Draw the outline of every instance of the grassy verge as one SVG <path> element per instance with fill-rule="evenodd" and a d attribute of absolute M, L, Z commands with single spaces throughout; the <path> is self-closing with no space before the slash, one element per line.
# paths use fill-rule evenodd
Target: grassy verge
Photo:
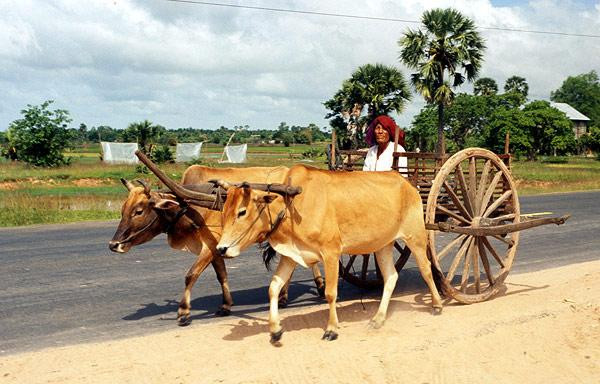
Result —
<path fill-rule="evenodd" d="M 0 226 L 17 226 L 35 224 L 75 222 L 75 221 L 116 219 L 120 218 L 120 207 L 127 195 L 119 180 L 122 177 L 129 179 L 143 178 L 150 181 L 155 187 L 158 183 L 153 174 L 139 173 L 135 166 L 118 165 L 108 166 L 101 163 L 95 153 L 81 152 L 81 156 L 73 155 L 73 165 L 52 169 L 34 168 L 23 164 L 0 162 Z M 570 158 L 564 163 L 525 162 L 513 161 L 512 171 L 521 195 L 600 189 L 600 160 L 582 158 Z M 292 155 L 306 151 L 308 147 L 301 150 L 297 147 L 292 151 L 284 147 L 268 147 L 279 149 L 265 155 L 257 151 L 266 147 L 255 147 L 257 152 L 249 152 L 247 163 L 239 165 L 218 163 L 220 152 L 203 152 L 209 155 L 202 157 L 202 164 L 217 167 L 240 166 L 289 166 L 302 162 L 318 167 L 325 168 L 325 160 L 321 157 L 311 162 Z M 179 180 L 188 165 L 184 164 L 161 164 L 161 169 L 175 180 Z"/>
<path fill-rule="evenodd" d="M 544 193 L 567 192 L 580 191 L 596 189 L 600 189 L 600 161 L 592 158 L 585 158 L 573 157 L 568 159 L 566 163 L 522 162 L 513 162 L 512 169 L 513 176 L 517 180 L 518 190 L 521 195 L 527 195 Z"/>

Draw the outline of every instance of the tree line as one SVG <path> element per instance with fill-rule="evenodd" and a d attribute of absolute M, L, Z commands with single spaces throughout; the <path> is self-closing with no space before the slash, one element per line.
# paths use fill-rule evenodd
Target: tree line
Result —
<path fill-rule="evenodd" d="M 64 150 L 106 141 L 111 142 L 137 142 L 141 150 L 159 163 L 174 159 L 170 147 L 178 143 L 193 142 L 203 142 L 224 145 L 230 142 L 234 144 L 244 143 L 257 144 L 281 144 L 288 146 L 295 144 L 310 144 L 331 139 L 330 135 L 317 125 L 312 123 L 307 126 L 290 126 L 285 122 L 281 122 L 276 130 L 259 129 L 253 131 L 248 125 L 236 126 L 231 129 L 223 126 L 216 130 L 189 128 L 168 129 L 161 125 L 146 120 L 129 124 L 126 129 L 116 129 L 109 126 L 101 126 L 89 128 L 83 123 L 77 128 L 68 128 L 72 120 L 68 111 L 63 109 L 51 109 L 52 100 L 48 100 L 39 105 L 29 105 L 21 111 L 22 117 L 12 122 L 6 132 L 0 132 L 0 154 L 8 159 L 22 161 L 35 166 L 51 167 L 69 164 L 70 159 L 63 154 Z"/>
<path fill-rule="evenodd" d="M 408 150 L 452 152 L 471 146 L 485 147 L 499 153 L 503 153 L 506 134 L 510 134 L 511 152 L 534 160 L 539 155 L 573 154 L 588 149 L 598 152 L 600 148 L 600 85 L 596 71 L 566 78 L 560 88 L 550 94 L 551 101 L 567 103 L 590 118 L 587 135 L 576 140 L 570 121 L 565 114 L 550 106 L 549 102 L 538 100 L 528 101 L 529 87 L 525 78 L 515 75 L 506 80 L 503 93 L 498 93 L 498 86 L 495 80 L 487 77 L 478 79 L 486 46 L 473 21 L 452 8 L 427 10 L 423 15 L 421 28 L 416 30 L 408 29 L 398 41 L 400 61 L 413 71 L 408 82 L 397 67 L 380 64 L 366 64 L 354 71 L 332 98 L 323 104 L 331 111 L 327 116 L 338 137 L 338 145 L 344 149 L 363 147 L 366 127 L 377 115 L 395 112 L 400 114 L 412 97 L 410 86 L 428 103 L 413 119 L 406 135 Z M 473 94 L 456 93 L 456 88 L 467 82 L 474 82 Z"/>

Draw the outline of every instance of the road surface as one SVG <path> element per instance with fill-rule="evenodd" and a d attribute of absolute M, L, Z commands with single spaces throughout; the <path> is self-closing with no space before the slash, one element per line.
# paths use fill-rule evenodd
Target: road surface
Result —
<path fill-rule="evenodd" d="M 164 234 L 126 254 L 111 253 L 107 246 L 117 226 L 117 221 L 0 229 L 0 356 L 42 348 L 146 334 L 176 327 L 176 312 L 183 286 L 184 275 L 194 258 L 191 254 L 169 249 Z M 521 213 L 552 211 L 555 216 L 571 213 L 571 218 L 564 226 L 547 225 L 522 232 L 516 260 L 510 274 L 537 270 L 598 259 L 600 244 L 600 191 L 565 194 L 556 194 L 521 198 Z M 252 249 L 237 258 L 226 262 L 235 304 L 232 316 L 242 317 L 267 310 L 267 289 L 271 274 L 266 270 L 256 249 Z M 202 322 L 215 321 L 214 313 L 221 301 L 220 288 L 210 266 L 196 284 L 192 298 L 192 327 Z M 312 305 L 323 302 L 317 296 L 310 272 L 298 267 L 290 288 L 291 307 Z M 409 262 L 400 275 L 396 291 L 427 290 L 413 264 Z M 339 302 L 371 295 L 378 297 L 378 292 L 364 292 L 340 280 Z"/>

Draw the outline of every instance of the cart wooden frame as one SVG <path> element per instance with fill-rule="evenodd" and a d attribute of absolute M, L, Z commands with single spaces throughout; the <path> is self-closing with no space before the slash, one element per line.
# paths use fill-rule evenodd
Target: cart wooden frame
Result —
<path fill-rule="evenodd" d="M 499 155 L 482 148 L 467 148 L 451 156 L 436 153 L 394 152 L 394 170 L 398 171 L 398 158 L 406 157 L 408 167 L 399 171 L 419 190 L 423 204 L 425 221 L 428 232 L 428 258 L 442 272 L 441 287 L 444 294 L 462 303 L 472 303 L 486 300 L 499 291 L 513 264 L 519 242 L 519 231 L 545 224 L 563 224 L 569 216 L 535 219 L 521 215 L 517 189 L 510 170 L 510 154 Z M 374 256 L 362 255 L 360 266 L 355 265 L 359 255 L 344 255 L 340 262 L 340 276 L 354 285 L 365 287 L 381 286 L 382 280 Z M 339 151 L 344 163 L 340 166 L 329 168 L 352 172 L 364 157 L 365 151 Z M 400 242 L 395 242 L 395 265 L 398 272 L 404 267 L 410 256 L 410 250 Z M 335 153 L 330 157 L 335 159 Z"/>

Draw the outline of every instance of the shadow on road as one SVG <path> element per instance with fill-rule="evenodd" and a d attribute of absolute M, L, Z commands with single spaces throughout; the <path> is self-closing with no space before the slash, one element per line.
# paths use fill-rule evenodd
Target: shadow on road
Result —
<path fill-rule="evenodd" d="M 231 317 L 251 318 L 253 314 L 260 313 L 268 310 L 268 286 L 231 292 L 234 302 Z M 288 308 L 298 308 L 327 302 L 319 297 L 312 279 L 293 281 L 290 285 L 288 295 Z M 142 304 L 141 308 L 121 319 L 129 321 L 136 321 L 151 317 L 160 316 L 160 320 L 176 320 L 178 307 L 178 301 L 171 299 L 165 299 L 162 304 L 152 303 Z M 367 289 L 362 289 L 340 279 L 338 286 L 338 303 L 350 300 L 360 300 L 359 306 L 364 306 L 362 300 L 380 300 L 381 288 Z M 215 313 L 222 303 L 222 297 L 220 294 L 200 297 L 192 300 L 192 320 L 210 319 L 215 317 Z M 427 289 L 418 271 L 412 268 L 401 271 L 395 292 L 400 293 L 420 292 Z"/>

